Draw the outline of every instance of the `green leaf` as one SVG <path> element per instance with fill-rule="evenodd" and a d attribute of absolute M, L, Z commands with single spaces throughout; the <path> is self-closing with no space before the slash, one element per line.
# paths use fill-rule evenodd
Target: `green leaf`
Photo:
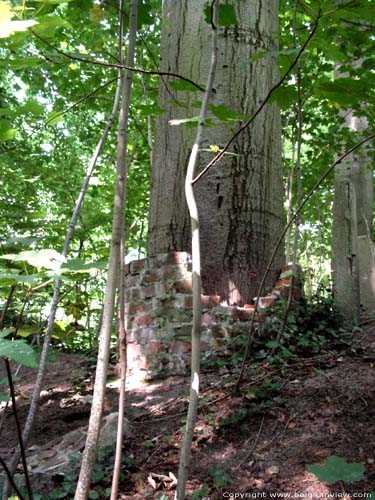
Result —
<path fill-rule="evenodd" d="M 272 94 L 271 98 L 269 100 L 270 103 L 277 102 L 278 106 L 283 110 L 287 110 L 296 100 L 297 96 L 297 91 L 295 86 L 291 85 L 286 85 L 277 88 Z"/>
<path fill-rule="evenodd" d="M 43 268 L 55 271 L 58 271 L 62 262 L 64 262 L 64 257 L 53 249 L 43 249 L 36 251 L 23 251 L 18 254 L 7 254 L 0 257 L 0 259 L 12 260 L 14 262 L 24 261 L 29 263 L 31 266 L 35 267 L 39 270 Z"/>
<path fill-rule="evenodd" d="M 225 122 L 232 121 L 236 121 L 246 119 L 250 118 L 249 117 L 248 115 L 244 115 L 231 111 L 227 108 L 225 104 L 221 104 L 216 106 L 212 104 L 209 105 L 209 110 L 221 121 Z"/>
<path fill-rule="evenodd" d="M 57 29 L 60 28 L 74 29 L 70 23 L 56 15 L 52 14 L 53 15 L 48 15 L 38 18 L 39 24 L 34 27 L 34 31 L 40 36 L 44 38 L 53 38 Z"/>
<path fill-rule="evenodd" d="M 64 121 L 64 113 L 61 111 L 53 111 L 49 113 L 48 114 L 46 122 L 46 125 L 51 126 L 52 126 L 59 122 Z"/>
<path fill-rule="evenodd" d="M 361 463 L 347 463 L 344 458 L 332 455 L 321 465 L 312 465 L 308 466 L 308 471 L 314 474 L 320 481 L 325 482 L 329 485 L 341 481 L 350 483 L 362 480 L 364 477 L 364 465 Z"/>
<path fill-rule="evenodd" d="M 35 354 L 32 348 L 23 340 L 16 340 L 12 341 L 4 338 L 0 338 L 0 357 L 7 357 L 19 363 L 29 367 L 36 368 L 38 367 L 38 362 Z"/>
<path fill-rule="evenodd" d="M 40 58 L 36 56 L 31 56 L 33 57 L 19 57 L 7 60 L 6 62 L 8 67 L 14 70 L 20 70 L 20 69 L 36 67 L 42 65 L 44 61 Z M 18 108 L 22 110 L 23 107 Z"/>
<path fill-rule="evenodd" d="M 17 131 L 17 129 L 11 128 L 10 127 L 7 121 L 1 121 L 0 124 L 0 141 L 5 141 L 13 139 Z"/>

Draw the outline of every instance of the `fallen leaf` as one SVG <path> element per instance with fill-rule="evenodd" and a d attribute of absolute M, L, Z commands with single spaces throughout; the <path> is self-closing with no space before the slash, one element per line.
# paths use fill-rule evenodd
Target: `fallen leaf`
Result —
<path fill-rule="evenodd" d="M 143 493 L 145 489 L 145 484 L 143 480 L 141 479 L 137 479 L 135 482 L 134 488 L 137 493 Z"/>
<path fill-rule="evenodd" d="M 158 485 L 157 485 L 155 480 L 153 479 L 151 475 L 150 474 L 147 478 L 147 480 L 150 485 L 153 489 L 157 489 Z"/>

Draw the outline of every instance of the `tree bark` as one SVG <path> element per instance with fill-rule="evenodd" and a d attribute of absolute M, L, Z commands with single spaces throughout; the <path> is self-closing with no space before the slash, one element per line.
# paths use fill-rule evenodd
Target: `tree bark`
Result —
<path fill-rule="evenodd" d="M 276 104 L 267 105 L 252 125 L 238 137 L 231 151 L 236 155 L 226 155 L 196 186 L 195 193 L 200 214 L 202 262 L 202 281 L 205 294 L 218 294 L 231 305 L 251 302 L 283 224 L 283 186 L 281 172 L 280 116 Z M 190 222 L 184 195 L 184 180 L 191 147 L 194 142 L 193 130 L 184 126 L 169 126 L 169 120 L 197 116 L 197 102 L 203 97 L 195 92 L 176 91 L 161 84 L 159 92 L 159 106 L 167 111 L 159 117 L 156 128 L 150 208 L 148 253 L 152 255 L 169 251 L 189 251 L 191 247 L 190 236 Z M 278 71 L 275 59 L 268 56 L 250 64 L 250 59 L 259 51 L 277 50 L 278 1 L 253 0 L 234 3 L 238 25 L 219 29 L 217 74 L 212 102 L 215 106 L 224 105 L 230 110 L 242 115 L 251 115 L 278 78 Z M 204 19 L 205 0 L 165 0 L 163 4 L 163 23 L 161 50 L 161 67 L 163 71 L 176 71 L 202 83 L 207 79 L 210 56 L 210 26 Z M 211 145 L 224 146 L 239 125 L 232 121 L 207 129 L 202 149 L 209 149 Z M 272 283 L 283 262 L 283 249 L 281 248 L 268 279 Z M 200 155 L 200 168 L 212 158 L 210 151 Z M 186 106 L 178 106 L 176 102 L 183 102 Z"/>
<path fill-rule="evenodd" d="M 340 164 L 335 171 L 334 185 L 335 189 L 333 213 L 332 244 L 332 263 L 333 293 L 336 307 L 346 324 L 350 327 L 359 323 L 362 313 L 365 317 L 374 315 L 375 309 L 375 288 L 374 277 L 375 271 L 374 252 L 372 240 L 373 212 L 374 193 L 371 162 L 364 147 L 364 149 L 352 155 Z M 345 117 L 346 126 L 354 133 L 362 133 L 367 127 L 366 120 L 353 116 L 353 112 L 349 111 Z M 357 248 L 359 244 L 364 246 L 360 254 Z"/>

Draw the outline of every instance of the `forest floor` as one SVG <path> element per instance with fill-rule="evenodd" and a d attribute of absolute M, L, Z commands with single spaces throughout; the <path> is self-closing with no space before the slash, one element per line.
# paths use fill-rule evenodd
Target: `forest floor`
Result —
<path fill-rule="evenodd" d="M 238 372 L 225 365 L 202 374 L 202 391 L 196 432 L 193 444 L 191 468 L 188 489 L 195 499 L 252 498 L 288 497 L 318 499 L 332 494 L 343 495 L 343 490 L 353 498 L 366 498 L 366 494 L 375 491 L 375 372 L 375 330 L 370 328 L 358 334 L 353 348 L 298 360 L 281 369 L 262 361 L 249 367 L 241 387 L 241 394 L 235 394 L 234 389 Z M 173 474 L 177 475 L 181 433 L 188 403 L 189 377 L 172 377 L 168 379 L 130 385 L 127 394 L 127 416 L 130 426 L 124 445 L 125 460 L 120 492 L 123 500 L 152 498 L 166 500 L 174 497 Z M 57 359 L 50 363 L 31 445 L 42 445 L 62 437 L 72 430 L 87 424 L 90 408 L 86 396 L 91 394 L 94 369 L 93 362 L 82 355 L 57 353 Z M 365 468 L 364 481 L 329 485 L 320 481 L 306 468 L 311 464 L 321 463 L 333 454 L 342 457 L 349 463 L 362 463 Z M 100 473 L 95 475 L 91 498 L 108 498 L 104 492 L 110 485 L 112 452 L 100 457 Z M 19 413 L 21 420 L 25 419 L 32 390 L 33 370 L 24 368 L 17 384 Z M 17 438 L 10 408 L 5 413 L 4 429 L 0 438 L 0 456 L 9 458 Z M 106 414 L 117 411 L 118 384 L 112 372 L 105 405 Z M 42 485 L 41 498 L 51 498 L 47 492 L 62 490 L 62 485 Z M 71 492 L 57 498 L 74 498 Z"/>

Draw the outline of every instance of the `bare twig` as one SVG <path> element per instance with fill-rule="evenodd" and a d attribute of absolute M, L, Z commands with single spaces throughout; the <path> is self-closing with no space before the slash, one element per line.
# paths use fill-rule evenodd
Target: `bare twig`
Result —
<path fill-rule="evenodd" d="M 241 461 L 235 468 L 236 470 L 241 468 L 244 463 L 250 459 L 254 452 L 258 444 L 258 443 L 263 426 L 265 417 L 263 414 L 262 419 L 257 435 L 253 444 L 253 445 L 250 450 Z"/>
<path fill-rule="evenodd" d="M 64 57 L 73 60 L 86 63 L 107 67 L 115 68 L 123 70 L 124 69 L 132 72 L 151 75 L 163 76 L 167 76 L 174 77 L 189 83 L 204 93 L 205 89 L 195 82 L 189 78 L 185 77 L 173 72 L 168 72 L 153 70 L 148 70 L 140 68 L 136 68 L 131 66 L 118 63 L 114 63 L 102 62 L 97 60 L 93 60 L 82 57 L 69 54 L 59 49 L 53 45 L 30 28 L 29 30 L 32 32 L 35 37 Z"/>

